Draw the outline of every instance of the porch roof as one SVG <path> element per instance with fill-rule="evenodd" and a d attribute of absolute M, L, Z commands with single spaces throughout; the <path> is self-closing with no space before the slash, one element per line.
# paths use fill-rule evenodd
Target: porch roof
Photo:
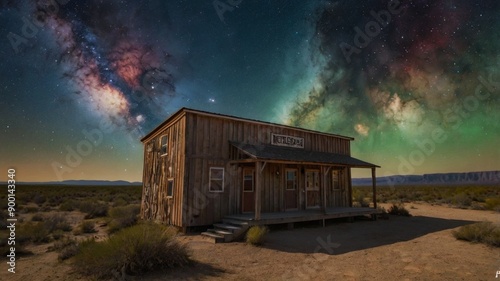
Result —
<path fill-rule="evenodd" d="M 253 159 L 267 161 L 280 161 L 300 163 L 311 163 L 336 165 L 363 168 L 380 168 L 380 166 L 363 161 L 348 155 L 339 154 L 315 151 L 310 151 L 302 149 L 268 145 L 258 144 L 260 145 L 229 141 L 231 142 L 229 143 Z"/>

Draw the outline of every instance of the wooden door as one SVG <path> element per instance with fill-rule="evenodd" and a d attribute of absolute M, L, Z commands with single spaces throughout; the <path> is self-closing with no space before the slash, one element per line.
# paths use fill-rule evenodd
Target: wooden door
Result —
<path fill-rule="evenodd" d="M 243 213 L 250 212 L 254 212 L 255 210 L 255 169 L 253 168 L 244 168 L 243 170 L 242 189 L 242 211 Z"/>
<path fill-rule="evenodd" d="M 298 183 L 297 178 L 298 174 L 297 169 L 287 169 L 285 173 L 285 209 L 288 210 L 292 210 L 297 209 L 298 205 Z"/>
<path fill-rule="evenodd" d="M 320 205 L 320 183 L 319 170 L 307 170 L 305 179 L 306 183 L 305 185 L 306 191 L 306 208 L 312 208 L 319 207 Z"/>

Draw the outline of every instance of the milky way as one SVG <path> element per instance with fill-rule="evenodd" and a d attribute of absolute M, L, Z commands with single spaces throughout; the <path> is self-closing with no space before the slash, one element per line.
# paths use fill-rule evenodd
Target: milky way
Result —
<path fill-rule="evenodd" d="M 414 1 L 392 6 L 386 1 L 365 1 L 363 5 L 349 1 L 326 3 L 318 12 L 316 24 L 317 54 L 324 61 L 321 73 L 312 89 L 294 106 L 290 113 L 290 124 L 306 126 L 318 126 L 330 131 L 341 130 L 364 137 L 377 134 L 391 128 L 411 137 L 422 134 L 434 126 L 448 127 L 462 108 L 464 100 L 471 99 L 470 104 L 465 110 L 486 112 L 497 118 L 500 80 L 500 65 L 498 32 L 499 22 L 498 17 L 499 1 Z M 477 85 L 481 83 L 479 76 L 488 81 L 490 93 L 484 93 L 481 98 L 473 99 Z M 488 91 L 486 86 L 481 91 Z"/>
<path fill-rule="evenodd" d="M 452 0 L 384 1 L 292 1 L 284 0 L 262 1 L 221 1 L 230 5 L 223 10 L 212 1 L 54 0 L 9 1 L 0 1 L 0 127 L 0 168 L 6 170 L 12 163 L 22 169 L 37 172 L 25 176 L 34 180 L 75 179 L 117 179 L 140 180 L 142 157 L 141 137 L 183 106 L 226 114 L 286 124 L 355 137 L 351 147 L 352 155 L 382 166 L 378 175 L 497 170 L 500 166 L 500 32 L 500 2 L 492 0 L 480 1 Z M 83 142 L 93 145 L 76 165 L 70 161 Z"/>
<path fill-rule="evenodd" d="M 104 4 L 100 1 L 89 1 L 82 5 L 78 1 L 73 1 L 61 7 L 61 11 L 57 13 L 51 12 L 47 1 L 36 1 L 33 12 L 39 22 L 49 27 L 54 38 L 60 48 L 58 61 L 65 70 L 64 77 L 70 80 L 75 86 L 75 94 L 79 95 L 89 107 L 103 118 L 109 119 L 115 126 L 123 126 L 130 130 L 138 130 L 145 121 L 158 122 L 157 118 L 147 120 L 159 112 L 158 107 L 163 96 L 175 95 L 174 77 L 168 72 L 169 54 L 163 49 L 148 43 L 134 27 L 127 17 L 122 14 L 118 17 L 120 6 L 110 3 Z M 102 6 L 97 10 L 93 10 L 97 6 Z M 113 25 L 112 31 L 108 28 Z"/>

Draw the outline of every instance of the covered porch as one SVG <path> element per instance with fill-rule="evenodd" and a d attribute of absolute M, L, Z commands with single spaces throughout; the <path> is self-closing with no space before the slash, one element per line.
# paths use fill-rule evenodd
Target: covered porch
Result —
<path fill-rule="evenodd" d="M 225 219 L 234 219 L 246 221 L 253 225 L 260 224 L 264 225 L 269 224 L 291 223 L 303 221 L 309 221 L 368 215 L 373 215 L 377 214 L 376 183 L 376 170 L 379 166 L 354 158 L 348 155 L 304 150 L 304 149 L 266 145 L 257 145 L 245 143 L 230 142 L 233 147 L 237 149 L 239 157 L 235 157 L 230 163 L 236 165 L 252 166 L 255 171 L 253 201 L 252 212 L 229 215 Z M 314 187 L 318 195 L 315 208 L 309 208 L 307 203 L 303 206 L 298 205 L 297 210 L 276 210 L 272 212 L 262 212 L 263 199 L 262 197 L 263 181 L 265 166 L 274 164 L 295 165 L 303 167 L 308 165 L 316 167 L 318 180 L 314 180 Z M 364 168 L 371 169 L 372 181 L 372 194 L 373 208 L 358 208 L 352 207 L 352 190 L 350 174 L 350 168 Z M 336 206 L 329 203 L 327 197 L 332 191 L 328 189 L 332 180 L 328 178 L 338 167 L 345 168 L 348 173 L 347 195 L 348 203 L 343 206 Z M 297 191 L 299 195 L 307 198 L 311 183 L 305 182 L 302 190 Z"/>
<path fill-rule="evenodd" d="M 256 225 L 288 224 L 297 222 L 316 221 L 323 221 L 323 225 L 326 219 L 349 218 L 360 216 L 370 216 L 372 217 L 381 212 L 377 209 L 372 208 L 350 207 L 339 207 L 337 208 L 326 208 L 324 211 L 319 209 L 312 209 L 296 211 L 277 212 L 267 213 L 261 213 L 259 219 L 255 218 L 254 214 L 239 214 L 226 216 L 224 220 L 234 220 L 246 222 L 251 226 Z"/>

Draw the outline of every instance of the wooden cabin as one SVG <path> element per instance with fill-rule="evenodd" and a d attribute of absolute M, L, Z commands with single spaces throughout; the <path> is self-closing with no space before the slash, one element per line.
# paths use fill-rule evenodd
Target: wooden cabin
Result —
<path fill-rule="evenodd" d="M 350 143 L 354 138 L 283 125 L 190 109 L 182 108 L 141 139 L 144 145 L 143 191 L 141 206 L 142 219 L 153 220 L 179 227 L 185 231 L 189 228 L 210 225 L 221 221 L 226 217 L 242 217 L 254 222 L 271 223 L 287 222 L 284 218 L 293 217 L 293 221 L 298 221 L 314 218 L 328 218 L 360 214 L 353 211 L 351 181 L 351 168 L 370 168 L 374 179 L 377 166 L 357 159 L 350 156 Z M 373 181 L 373 207 L 376 207 L 375 181 Z M 328 210 L 341 210 L 341 212 L 329 212 Z M 368 211 L 357 209 L 362 213 Z"/>

